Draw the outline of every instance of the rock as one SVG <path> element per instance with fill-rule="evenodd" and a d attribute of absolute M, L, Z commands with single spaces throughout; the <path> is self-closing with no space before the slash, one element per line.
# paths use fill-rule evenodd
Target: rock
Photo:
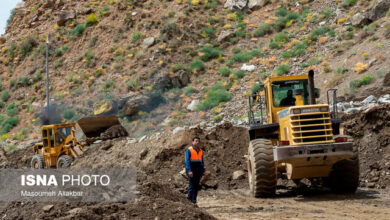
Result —
<path fill-rule="evenodd" d="M 374 58 L 368 61 L 370 62 L 367 64 L 371 67 L 374 63 L 375 65 L 376 60 L 377 62 L 376 58 Z"/>
<path fill-rule="evenodd" d="M 153 84 L 155 88 L 159 89 L 172 88 L 171 79 L 168 72 L 167 72 L 161 71 L 163 72 L 160 72 L 154 77 Z"/>
<path fill-rule="evenodd" d="M 187 106 L 187 110 L 192 111 L 194 111 L 196 107 L 199 103 L 200 101 L 196 99 L 195 99 L 193 100 L 192 100 L 190 104 Z"/>
<path fill-rule="evenodd" d="M 235 31 L 231 29 L 227 29 L 229 30 L 225 30 L 221 31 L 221 32 L 218 37 L 217 40 L 218 42 L 222 42 L 229 39 L 235 35 Z"/>
<path fill-rule="evenodd" d="M 46 9 L 53 8 L 54 8 L 56 1 L 57 0 L 46 0 L 46 1 L 42 6 L 42 8 Z"/>
<path fill-rule="evenodd" d="M 370 103 L 376 103 L 377 101 L 376 97 L 372 95 L 369 96 L 365 99 L 362 101 L 362 104 L 366 105 Z"/>
<path fill-rule="evenodd" d="M 350 108 L 345 111 L 346 114 L 353 114 L 357 113 L 363 109 L 355 107 L 354 108 Z"/>
<path fill-rule="evenodd" d="M 126 96 L 127 100 L 122 108 L 122 111 L 125 116 L 131 116 L 133 115 L 140 109 L 148 107 L 151 101 L 151 98 L 148 96 L 144 95 L 140 93 L 132 93 L 132 95 L 127 97 Z"/>
<path fill-rule="evenodd" d="M 318 24 L 321 26 L 322 26 L 326 24 L 326 21 L 323 21 Z"/>
<path fill-rule="evenodd" d="M 47 205 L 45 206 L 41 209 L 45 212 L 49 212 L 54 206 L 55 205 Z"/>
<path fill-rule="evenodd" d="M 242 170 L 237 170 L 239 171 L 234 171 L 232 175 L 232 179 L 235 180 L 244 179 L 245 175 L 245 172 Z"/>
<path fill-rule="evenodd" d="M 178 133 L 179 131 L 183 131 L 186 130 L 182 127 L 177 127 L 171 132 L 174 134 Z"/>
<path fill-rule="evenodd" d="M 371 19 L 369 20 L 374 21 L 384 16 L 389 9 L 390 7 L 390 0 L 378 0 L 369 11 L 368 14 L 368 19 Z"/>
<path fill-rule="evenodd" d="M 248 3 L 248 8 L 250 9 L 254 9 L 265 6 L 268 1 L 266 0 L 249 0 Z"/>
<path fill-rule="evenodd" d="M 153 45 L 155 41 L 154 37 L 150 37 L 148 38 L 147 38 L 143 41 L 142 45 L 143 49 L 146 49 Z"/>
<path fill-rule="evenodd" d="M 144 141 L 147 137 L 145 134 L 143 137 L 142 136 L 138 142 L 140 142 Z"/>
<path fill-rule="evenodd" d="M 386 95 L 381 96 L 378 100 L 379 103 L 384 104 L 390 103 L 390 94 L 386 94 Z"/>
<path fill-rule="evenodd" d="M 366 186 L 369 188 L 374 188 L 375 187 L 375 183 L 370 182 L 369 184 L 368 182 Z"/>
<path fill-rule="evenodd" d="M 184 167 L 180 172 L 179 174 L 186 179 L 187 179 L 186 170 Z"/>
<path fill-rule="evenodd" d="M 256 66 L 255 65 L 251 65 L 243 64 L 243 65 L 240 69 L 242 70 L 251 72 L 255 70 L 256 68 Z"/>
<path fill-rule="evenodd" d="M 60 11 L 60 12 L 57 19 L 57 25 L 60 26 L 64 26 L 67 21 L 75 18 L 76 16 L 74 12 L 72 11 Z"/>
<path fill-rule="evenodd" d="M 143 160 L 145 158 L 149 151 L 147 148 L 144 148 L 140 153 L 140 159 Z"/>
<path fill-rule="evenodd" d="M 356 27 L 360 27 L 369 23 L 369 19 L 364 15 L 361 13 L 356 13 L 351 19 L 351 21 L 352 25 Z"/>
<path fill-rule="evenodd" d="M 73 215 L 78 214 L 82 212 L 82 208 L 76 208 L 69 210 L 68 213 L 69 214 Z"/>
<path fill-rule="evenodd" d="M 103 147 L 101 148 L 106 151 L 110 149 L 113 145 L 111 141 L 107 141 Z"/>
<path fill-rule="evenodd" d="M 224 3 L 224 8 L 227 8 L 231 10 L 240 10 L 244 8 L 247 4 L 247 1 L 249 0 L 226 0 L 225 5 Z"/>
<path fill-rule="evenodd" d="M 390 72 L 388 72 L 384 77 L 383 82 L 383 86 L 390 86 Z"/>
<path fill-rule="evenodd" d="M 4 44 L 5 42 L 6 44 L 6 38 L 2 37 L 0 37 L 0 45 Z"/>
<path fill-rule="evenodd" d="M 183 70 L 180 70 L 176 72 L 175 75 L 174 79 L 172 79 L 172 81 L 175 80 L 177 81 L 177 86 L 174 87 L 178 87 L 180 88 L 188 85 L 190 81 L 190 78 L 187 71 Z"/>

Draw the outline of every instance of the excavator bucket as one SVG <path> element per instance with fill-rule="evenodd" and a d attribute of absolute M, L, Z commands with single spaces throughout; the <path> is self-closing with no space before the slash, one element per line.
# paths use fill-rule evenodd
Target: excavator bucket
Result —
<path fill-rule="evenodd" d="M 126 129 L 121 125 L 117 116 L 112 115 L 110 116 L 98 116 L 86 117 L 79 119 L 76 123 L 75 136 L 78 141 L 84 141 L 89 143 L 98 140 L 104 140 L 116 138 L 121 137 L 128 136 Z"/>

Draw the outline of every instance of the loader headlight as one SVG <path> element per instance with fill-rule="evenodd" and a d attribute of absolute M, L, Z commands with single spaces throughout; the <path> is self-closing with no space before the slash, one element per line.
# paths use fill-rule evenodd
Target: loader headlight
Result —
<path fill-rule="evenodd" d="M 329 108 L 327 107 L 321 107 L 320 110 L 322 112 L 329 112 Z"/>
<path fill-rule="evenodd" d="M 292 112 L 294 114 L 301 114 L 301 109 L 293 109 Z"/>

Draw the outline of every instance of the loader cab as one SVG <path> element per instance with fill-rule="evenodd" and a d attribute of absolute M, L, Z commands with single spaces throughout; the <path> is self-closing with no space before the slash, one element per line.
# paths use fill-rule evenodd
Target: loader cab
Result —
<path fill-rule="evenodd" d="M 278 123 L 278 112 L 282 110 L 291 106 L 300 105 L 310 105 L 308 75 L 296 75 L 294 76 L 272 76 L 268 78 L 264 83 L 265 99 L 266 103 L 267 115 L 267 123 Z"/>

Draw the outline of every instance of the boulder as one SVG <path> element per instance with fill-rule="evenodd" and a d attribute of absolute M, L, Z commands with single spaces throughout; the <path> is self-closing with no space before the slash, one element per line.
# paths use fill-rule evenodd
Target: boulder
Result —
<path fill-rule="evenodd" d="M 144 95 L 140 93 L 133 93 L 132 95 L 127 98 L 127 100 L 122 109 L 123 114 L 126 116 L 130 116 L 135 114 L 139 109 L 147 107 L 150 103 L 151 102 L 151 98 L 148 96 Z"/>
<path fill-rule="evenodd" d="M 350 108 L 346 110 L 345 113 L 348 114 L 353 114 L 357 113 L 363 109 L 361 108 Z"/>
<path fill-rule="evenodd" d="M 351 21 L 352 25 L 356 27 L 360 27 L 365 25 L 369 23 L 369 19 L 364 15 L 361 13 L 356 13 L 351 19 Z"/>
<path fill-rule="evenodd" d="M 382 104 L 386 104 L 390 103 L 390 94 L 388 94 L 381 96 L 378 100 L 378 102 Z"/>
<path fill-rule="evenodd" d="M 142 44 L 143 49 L 146 49 L 153 45 L 155 41 L 154 37 L 150 37 L 145 39 L 144 40 Z"/>
<path fill-rule="evenodd" d="M 232 175 L 232 179 L 235 180 L 244 179 L 245 177 L 245 172 L 242 170 L 236 170 L 238 171 L 234 171 Z"/>
<path fill-rule="evenodd" d="M 240 69 L 240 70 L 252 72 L 253 71 L 257 68 L 256 67 L 255 65 L 251 65 L 243 64 L 243 65 Z"/>
<path fill-rule="evenodd" d="M 383 86 L 390 86 L 390 72 L 386 74 L 383 80 Z"/>
<path fill-rule="evenodd" d="M 5 42 L 6 44 L 6 38 L 2 37 L 0 37 L 0 45 L 4 44 Z"/>
<path fill-rule="evenodd" d="M 62 26 L 64 26 L 67 21 L 72 19 L 76 18 L 76 16 L 75 12 L 71 11 L 67 11 L 63 10 L 64 11 L 60 11 L 60 13 L 58 15 L 57 21 L 57 25 Z"/>
<path fill-rule="evenodd" d="M 54 206 L 55 205 L 47 205 L 45 206 L 41 209 L 45 212 L 49 212 Z"/>
<path fill-rule="evenodd" d="M 178 133 L 178 132 L 186 130 L 182 127 L 177 127 L 171 132 L 174 134 Z"/>
<path fill-rule="evenodd" d="M 41 7 L 45 9 L 54 8 L 55 4 L 56 4 L 56 0 L 46 0 L 46 2 L 42 5 L 43 6 Z"/>
<path fill-rule="evenodd" d="M 231 10 L 240 10 L 244 8 L 247 4 L 248 0 L 226 0 L 225 5 L 224 3 L 224 8 L 227 8 Z"/>
<path fill-rule="evenodd" d="M 221 31 L 221 32 L 218 37 L 217 40 L 218 42 L 222 42 L 229 39 L 235 35 L 235 34 L 234 30 L 230 29 L 226 30 Z"/>
<path fill-rule="evenodd" d="M 368 18 L 372 21 L 374 21 L 382 17 L 386 14 L 390 7 L 390 0 L 378 0 L 369 11 L 368 14 Z"/>
<path fill-rule="evenodd" d="M 199 103 L 200 101 L 196 99 L 194 100 L 192 100 L 190 104 L 187 106 L 187 110 L 192 111 L 194 111 L 196 107 Z"/>
<path fill-rule="evenodd" d="M 190 78 L 187 71 L 184 70 L 180 70 L 175 73 L 175 77 L 179 80 L 180 84 L 180 88 L 181 87 L 187 86 L 190 82 Z"/>
<path fill-rule="evenodd" d="M 376 103 L 377 101 L 376 97 L 372 95 L 369 96 L 361 102 L 363 103 L 361 104 L 366 105 L 370 103 Z"/>
<path fill-rule="evenodd" d="M 268 1 L 266 0 L 249 0 L 248 3 L 248 8 L 250 9 L 254 9 L 265 6 Z"/>

